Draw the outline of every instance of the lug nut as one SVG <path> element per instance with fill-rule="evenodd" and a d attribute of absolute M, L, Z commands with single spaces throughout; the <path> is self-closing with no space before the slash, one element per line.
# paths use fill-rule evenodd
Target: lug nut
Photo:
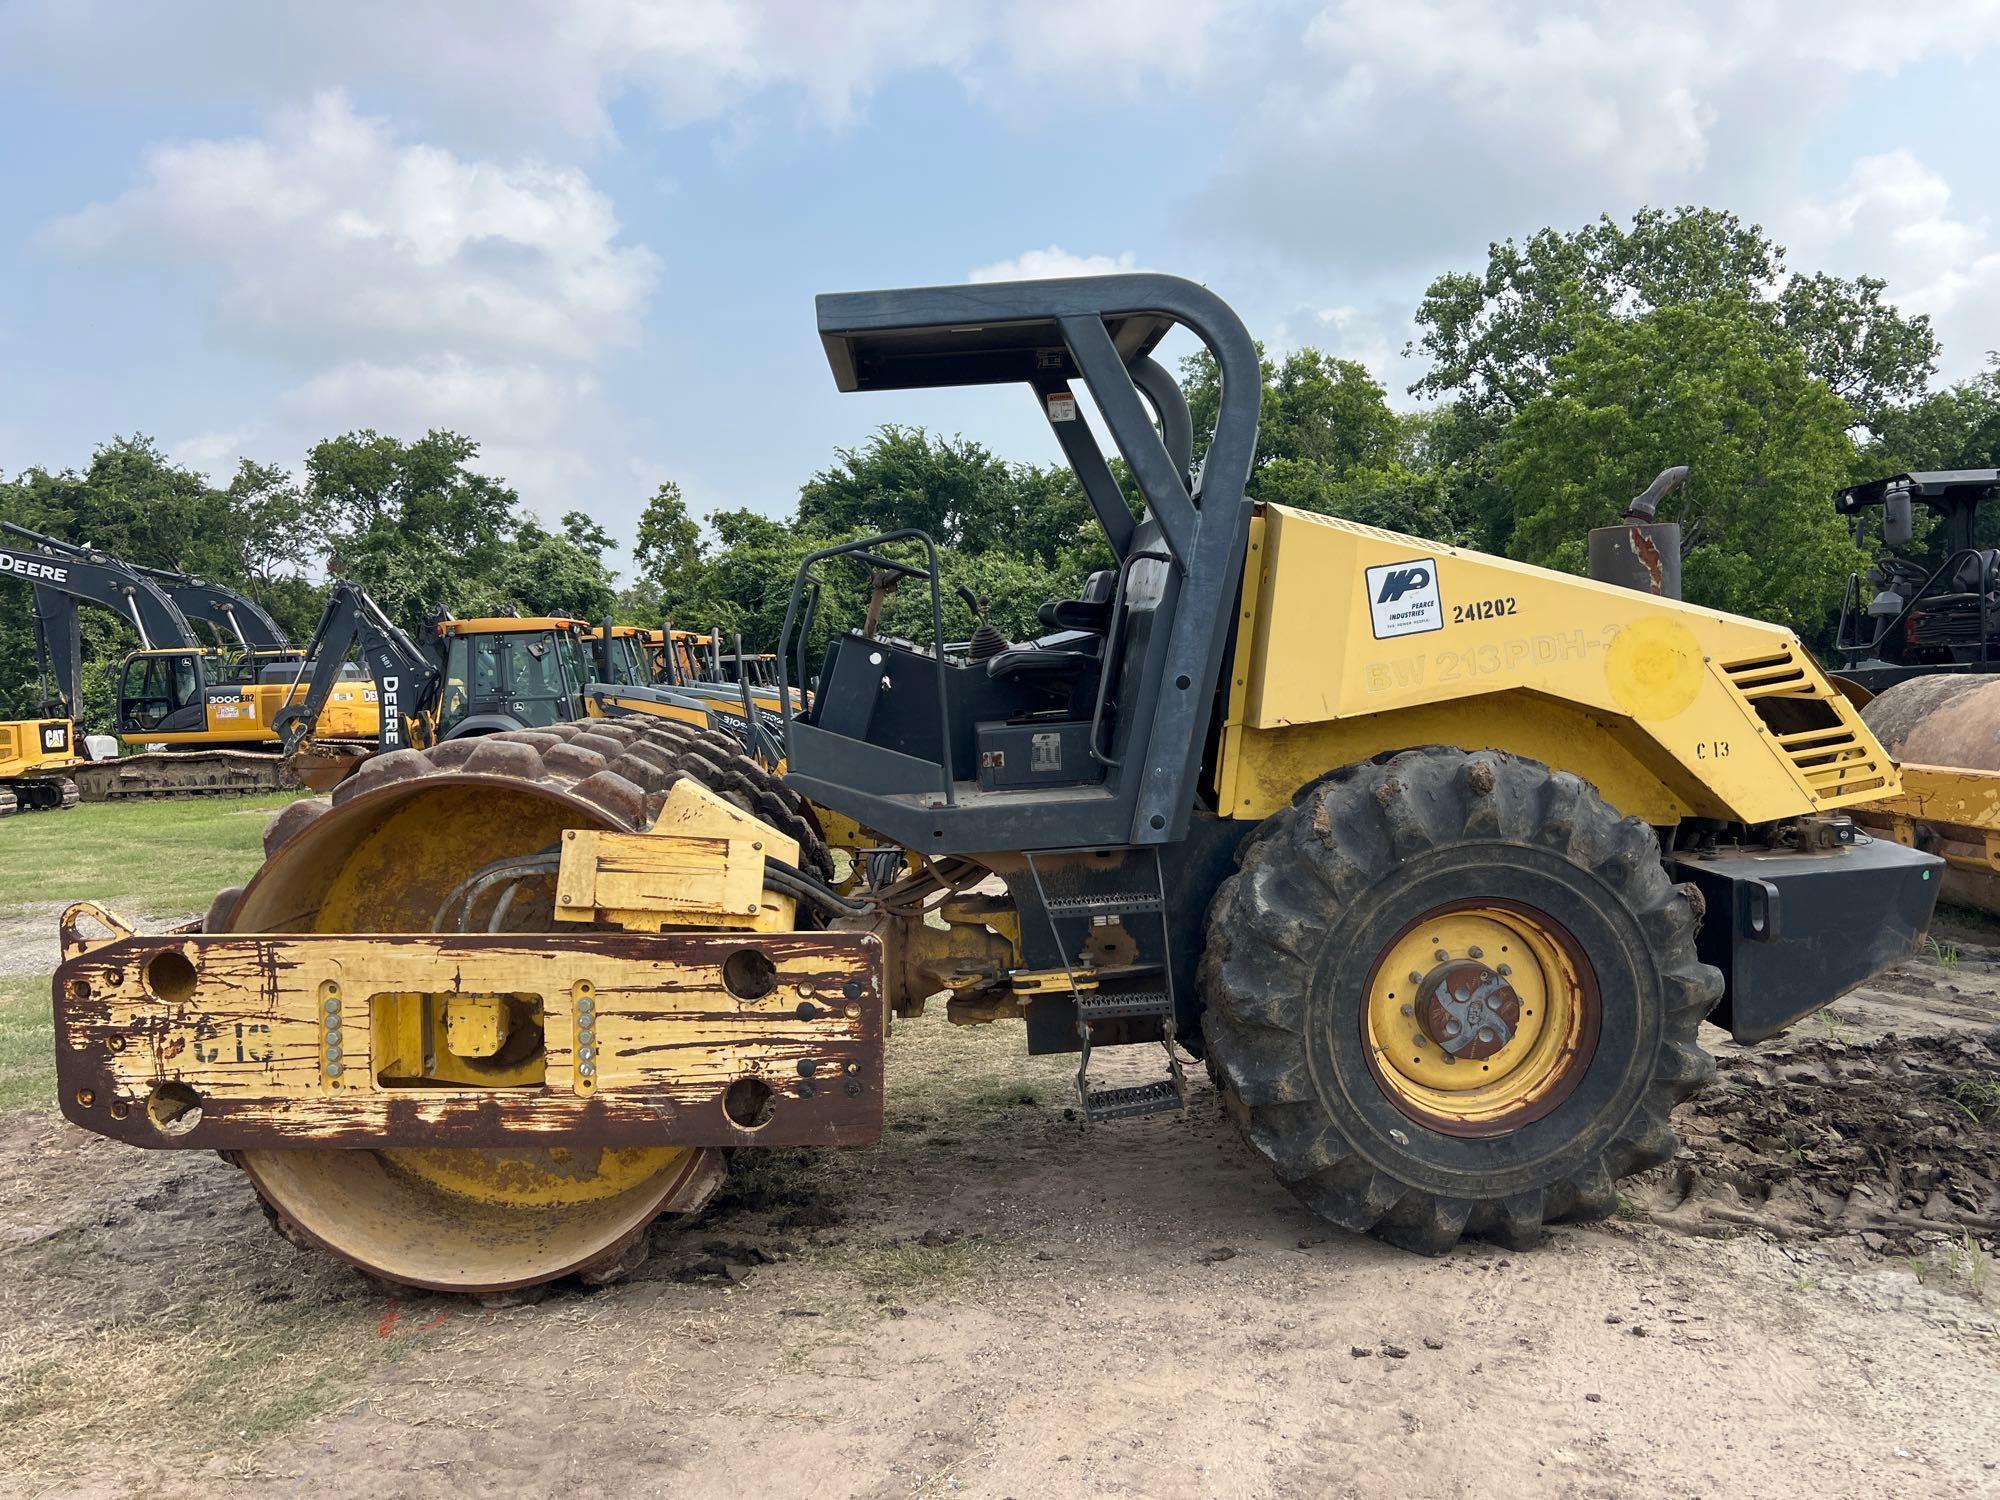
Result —
<path fill-rule="evenodd" d="M 1468 951 L 1469 957 L 1475 959 L 1479 959 L 1483 958 L 1483 949 L 1479 946 L 1472 946 Z"/>
<path fill-rule="evenodd" d="M 1414 984 L 1420 984 L 1423 978 L 1422 974 L 1416 971 L 1412 970 L 1408 976 L 1410 982 Z"/>
<path fill-rule="evenodd" d="M 337 1015 L 340 1010 L 340 1001 L 336 998 L 328 998 L 324 1003 L 324 1010 L 329 1015 Z"/>
<path fill-rule="evenodd" d="M 1497 973 L 1502 977 L 1506 977 L 1510 976 L 1512 971 L 1510 965 L 1503 963 L 1497 967 Z"/>
<path fill-rule="evenodd" d="M 329 1061 L 323 1069 L 327 1077 L 339 1077 L 342 1072 L 342 1064 L 337 1061 Z"/>

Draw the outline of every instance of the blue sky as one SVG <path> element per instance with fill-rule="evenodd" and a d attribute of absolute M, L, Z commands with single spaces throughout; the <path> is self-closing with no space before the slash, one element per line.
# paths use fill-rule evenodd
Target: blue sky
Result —
<path fill-rule="evenodd" d="M 2000 42 L 2000 4 L 1706 3 L 1528 5 L 1451 0 L 1253 5 L 1227 0 L 864 0 L 736 5 L 656 0 L 354 0 L 344 5 L 0 0 L 0 471 L 82 464 L 105 437 L 139 431 L 220 478 L 243 454 L 295 468 L 311 440 L 361 425 L 412 436 L 435 424 L 467 431 L 538 512 L 587 509 L 622 539 L 656 481 L 677 478 L 698 507 L 788 508 L 801 481 L 885 419 L 967 431 L 1014 457 L 1047 461 L 1054 447 L 1026 399 L 997 391 L 844 398 L 833 391 L 812 326 L 814 292 L 1134 264 L 1191 275 L 1214 287 L 1275 347 L 1312 343 L 1366 361 L 1397 397 L 1420 369 L 1400 356 L 1421 289 L 1440 270 L 1481 265 L 1488 240 L 1655 202 L 1724 205 L 1773 229 L 1799 268 L 1882 274 L 1900 303 L 1936 319 L 1951 379 L 1975 372 L 2000 342 L 2000 238 L 1989 83 Z"/>

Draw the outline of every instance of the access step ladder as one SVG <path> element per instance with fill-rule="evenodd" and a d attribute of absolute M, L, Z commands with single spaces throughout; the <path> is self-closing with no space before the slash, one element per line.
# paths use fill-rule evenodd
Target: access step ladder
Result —
<path fill-rule="evenodd" d="M 1147 876 L 1150 889 L 1125 889 L 1049 896 L 1033 852 L 1026 859 L 1069 984 L 1080 1046 L 1076 1085 L 1085 1121 L 1098 1122 L 1182 1109 L 1187 1101 L 1184 1063 L 1175 1042 L 1176 1015 L 1164 881 L 1157 848 L 1131 852 Z M 1089 1075 L 1097 1025 L 1103 1022 L 1152 1017 L 1160 1022 L 1168 1076 L 1137 1085 L 1092 1088 Z M 1095 926 L 1116 921 L 1135 939 L 1156 933 L 1157 943 L 1141 943 L 1141 950 L 1159 954 L 1158 972 L 1098 981 L 1090 988 L 1078 988 L 1076 970 Z"/>

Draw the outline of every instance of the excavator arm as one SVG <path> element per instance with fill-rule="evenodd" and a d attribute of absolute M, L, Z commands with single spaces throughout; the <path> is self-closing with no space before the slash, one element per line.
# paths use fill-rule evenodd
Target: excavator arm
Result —
<path fill-rule="evenodd" d="M 37 544 L 31 549 L 0 548 L 0 579 L 12 578 L 32 587 L 38 635 L 52 669 L 64 717 L 75 717 L 81 703 L 80 604 L 92 603 L 110 610 L 135 628 L 145 649 L 202 649 L 183 609 L 157 582 L 129 566 L 102 554 L 72 549 L 11 522 L 0 522 L 0 529 Z"/>
<path fill-rule="evenodd" d="M 5 530 L 53 556 L 83 564 L 122 569 L 152 581 L 180 610 L 186 620 L 199 620 L 232 639 L 245 651 L 280 651 L 290 649 L 290 642 L 277 622 L 256 602 L 240 592 L 181 571 L 128 563 L 97 551 L 11 523 L 4 523 Z"/>
<path fill-rule="evenodd" d="M 155 580 L 190 619 L 199 620 L 227 633 L 247 652 L 287 651 L 292 645 L 277 622 L 255 600 L 227 587 L 191 575 L 138 566 L 135 570 Z"/>
<path fill-rule="evenodd" d="M 357 648 L 376 687 L 380 717 L 377 746 L 380 752 L 409 748 L 423 735 L 417 727 L 434 701 L 441 677 L 438 666 L 423 654 L 405 632 L 391 621 L 366 591 L 343 580 L 336 580 L 299 670 L 312 669 L 305 697 L 277 715 L 274 725 L 287 754 L 312 735 L 343 666 Z"/>

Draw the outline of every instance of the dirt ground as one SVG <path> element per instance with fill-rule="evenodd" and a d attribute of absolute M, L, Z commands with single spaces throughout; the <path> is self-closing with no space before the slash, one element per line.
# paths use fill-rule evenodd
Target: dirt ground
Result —
<path fill-rule="evenodd" d="M 1529 1254 L 1474 1243 L 1432 1261 L 1326 1228 L 1294 1204 L 1238 1140 L 1203 1082 L 1188 1112 L 1085 1131 L 1068 1113 L 1068 1060 L 1028 1061 L 1001 1027 L 954 1031 L 937 1015 L 897 1026 L 886 1139 L 867 1151 L 741 1155 L 731 1186 L 698 1222 L 656 1227 L 653 1260 L 630 1282 L 505 1308 L 386 1290 L 270 1234 L 241 1175 L 209 1156 L 119 1148 L 38 1109 L 0 1116 L 0 1490 L 21 1495 L 672 1495 L 1298 1497 L 1855 1497 L 2000 1495 L 2000 935 L 1946 922 L 1929 952 L 1778 1043 L 1744 1053 L 1711 1032 L 1721 1081 L 1678 1113 L 1683 1157 L 1629 1185 L 1617 1218 L 1559 1230 Z M 40 917 L 0 928 L 0 971 L 30 972 L 50 957 Z"/>

